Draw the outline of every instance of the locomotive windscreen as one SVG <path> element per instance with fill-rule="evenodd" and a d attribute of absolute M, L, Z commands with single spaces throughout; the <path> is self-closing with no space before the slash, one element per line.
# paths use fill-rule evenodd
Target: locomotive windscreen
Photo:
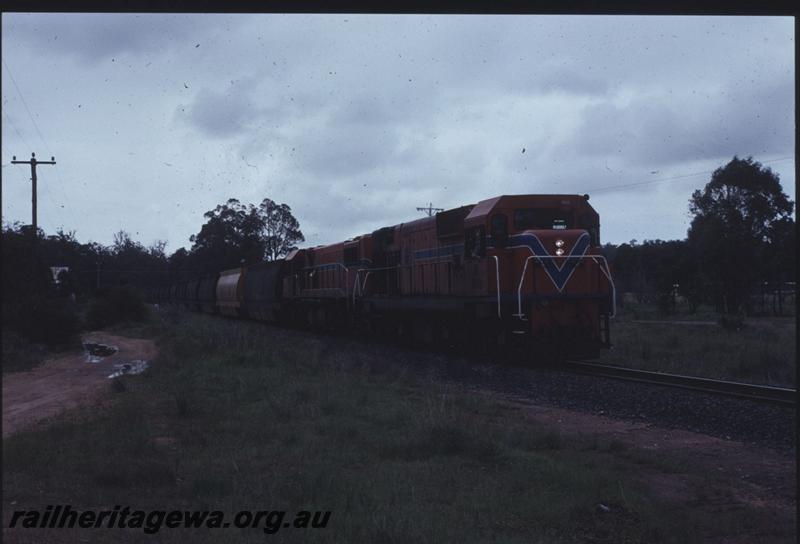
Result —
<path fill-rule="evenodd" d="M 573 214 L 571 211 L 555 209 L 518 209 L 514 211 L 514 226 L 515 230 L 535 229 L 558 230 L 574 228 Z"/>

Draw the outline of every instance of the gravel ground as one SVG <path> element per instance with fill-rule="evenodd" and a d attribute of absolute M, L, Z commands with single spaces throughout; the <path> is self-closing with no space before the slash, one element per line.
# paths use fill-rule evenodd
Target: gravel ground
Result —
<path fill-rule="evenodd" d="M 513 400 L 539 405 L 546 405 L 627 420 L 644 421 L 661 427 L 688 430 L 727 439 L 766 446 L 789 452 L 796 447 L 796 410 L 793 408 L 650 384 L 630 382 L 608 378 L 574 374 L 549 368 L 526 368 L 467 358 L 457 355 L 430 353 L 392 346 L 376 347 L 380 360 L 407 366 L 414 374 L 426 379 L 460 385 L 468 389 L 492 392 Z"/>

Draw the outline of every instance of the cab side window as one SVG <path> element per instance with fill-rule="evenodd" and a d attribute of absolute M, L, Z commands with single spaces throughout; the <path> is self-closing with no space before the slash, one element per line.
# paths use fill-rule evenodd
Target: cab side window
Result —
<path fill-rule="evenodd" d="M 507 217 L 503 214 L 494 214 L 491 219 L 491 234 L 494 246 L 499 248 L 503 248 L 506 246 L 508 239 L 508 222 Z"/>

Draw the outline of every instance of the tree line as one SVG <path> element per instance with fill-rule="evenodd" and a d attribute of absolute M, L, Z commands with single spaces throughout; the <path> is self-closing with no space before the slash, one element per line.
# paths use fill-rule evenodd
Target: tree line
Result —
<path fill-rule="evenodd" d="M 782 189 L 778 175 L 751 158 L 734 157 L 729 163 L 713 172 L 711 179 L 704 188 L 693 193 L 688 208 L 692 218 L 686 239 L 669 241 L 656 240 L 604 246 L 603 250 L 613 268 L 617 292 L 633 292 L 650 298 L 667 312 L 676 295 L 682 296 L 694 310 L 701 304 L 710 304 L 722 315 L 752 311 L 752 294 L 759 292 L 765 283 L 774 286 L 796 281 L 796 223 L 792 217 L 794 206 Z"/>
<path fill-rule="evenodd" d="M 53 235 L 46 235 L 40 229 L 35 239 L 29 225 L 3 224 L 3 300 L 25 299 L 35 293 L 47 293 L 54 296 L 74 294 L 80 296 L 90 295 L 97 289 L 110 284 L 126 284 L 142 288 L 152 287 L 167 282 L 193 278 L 221 270 L 277 258 L 286 254 L 305 239 L 288 205 L 265 199 L 257 206 L 231 199 L 204 214 L 206 220 L 198 233 L 192 236 L 190 249 L 181 248 L 169 255 L 165 251 L 166 241 L 158 240 L 146 247 L 123 230 L 116 233 L 112 244 L 107 246 L 96 242 L 80 243 L 73 232 L 58 231 Z M 59 274 L 55 282 L 51 276 L 50 266 L 67 268 Z"/>
<path fill-rule="evenodd" d="M 701 304 L 711 304 L 721 313 L 734 313 L 747 310 L 750 293 L 762 282 L 781 283 L 796 279 L 796 228 L 792 214 L 794 206 L 782 189 L 778 175 L 751 158 L 735 158 L 715 171 L 704 188 L 693 193 L 687 207 L 693 218 L 685 240 L 630 242 L 617 245 L 607 243 L 602 249 L 612 266 L 618 292 L 633 292 L 645 295 L 667 310 L 676 293 L 686 299 L 694 309 Z M 180 248 L 168 256 L 164 240 L 145 246 L 121 230 L 109 247 L 95 242 L 80 243 L 73 232 L 60 231 L 50 236 L 40 231 L 34 244 L 30 227 L 17 224 L 2 225 L 2 287 L 4 302 L 21 301 L 35 294 L 84 297 L 109 284 L 125 284 L 145 288 L 284 256 L 305 239 L 289 206 L 266 199 L 256 206 L 231 199 L 204 214 L 205 223 L 191 239 L 190 249 Z M 50 266 L 68 267 L 54 283 L 50 274 Z"/>
<path fill-rule="evenodd" d="M 3 346 L 20 344 L 14 339 L 21 337 L 33 342 L 54 345 L 74 343 L 81 328 L 100 328 L 117 322 L 141 320 L 146 314 L 142 293 L 149 288 L 177 281 L 196 278 L 208 273 L 276 258 L 295 248 L 295 244 L 304 241 L 298 222 L 292 215 L 289 206 L 264 199 L 258 206 L 246 205 L 232 199 L 205 214 L 206 221 L 197 234 L 191 237 L 192 247 L 188 250 L 182 248 L 168 255 L 165 241 L 156 241 L 147 248 L 124 231 L 117 232 L 111 245 L 78 242 L 74 232 L 59 231 L 52 235 L 32 231 L 32 227 L 15 223 L 2 225 L 2 303 Z M 89 301 L 84 310 L 79 308 L 81 301 Z"/>

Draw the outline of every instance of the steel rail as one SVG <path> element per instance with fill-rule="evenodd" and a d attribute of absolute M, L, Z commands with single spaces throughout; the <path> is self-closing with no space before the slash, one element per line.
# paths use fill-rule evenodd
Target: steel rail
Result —
<path fill-rule="evenodd" d="M 590 375 L 666 386 L 687 389 L 763 402 L 792 406 L 796 405 L 796 389 L 792 389 L 697 377 L 641 370 L 597 363 L 584 361 L 565 361 L 562 366 L 565 370 Z"/>

